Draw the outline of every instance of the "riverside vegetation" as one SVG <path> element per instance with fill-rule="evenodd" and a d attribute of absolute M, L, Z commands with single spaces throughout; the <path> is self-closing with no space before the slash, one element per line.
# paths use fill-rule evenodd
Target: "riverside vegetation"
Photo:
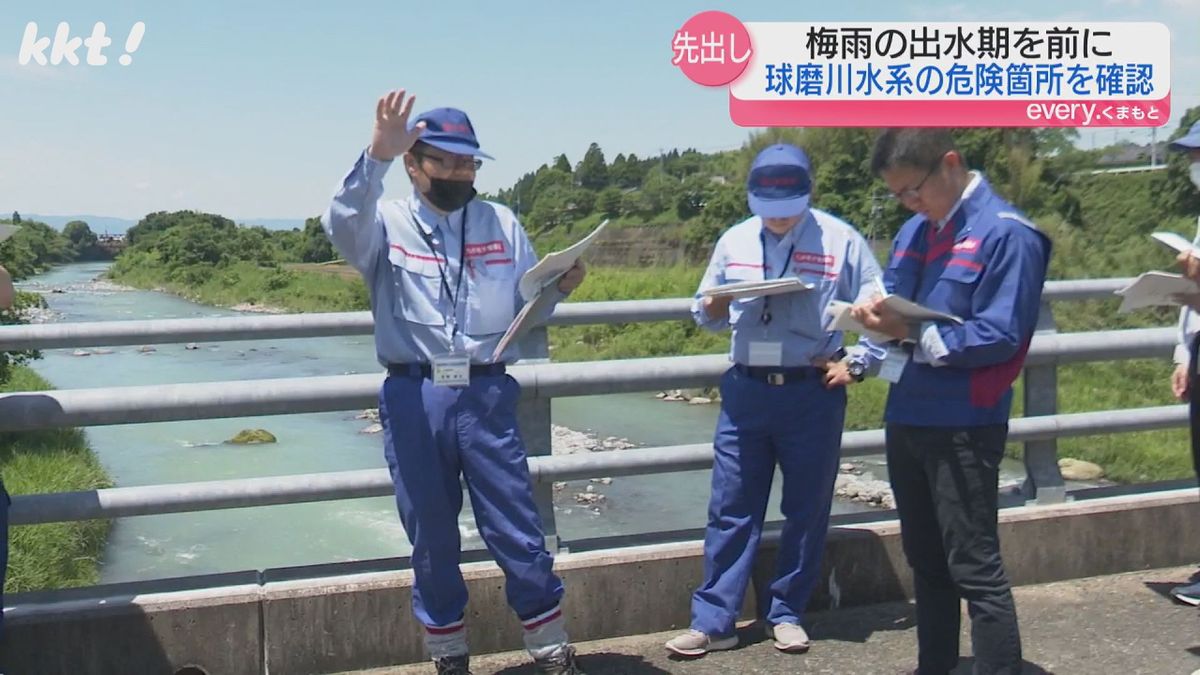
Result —
<path fill-rule="evenodd" d="M 749 159 L 766 144 L 786 140 L 804 145 L 815 162 L 814 203 L 860 227 L 883 261 L 891 238 L 907 215 L 867 171 L 873 131 L 853 129 L 788 129 L 752 135 L 740 150 L 711 154 L 675 151 L 653 158 L 619 155 L 610 163 L 594 143 L 576 166 L 563 155 L 490 197 L 516 209 L 542 255 L 579 239 L 604 218 L 612 219 L 608 238 L 625 235 L 637 245 L 620 250 L 599 241 L 587 281 L 571 298 L 575 301 L 684 297 L 694 293 L 713 243 L 724 229 L 746 217 L 743 186 Z M 974 129 L 960 131 L 959 141 L 970 165 L 983 169 L 996 188 L 1023 209 L 1055 240 L 1051 279 L 1133 276 L 1148 269 L 1171 269 L 1172 257 L 1145 235 L 1165 228 L 1192 237 L 1200 204 L 1180 157 L 1172 157 L 1167 170 L 1134 174 L 1090 174 L 1099 153 L 1076 150 L 1067 131 Z M 128 247 L 109 270 L 112 280 L 131 286 L 169 291 L 203 303 L 225 306 L 256 306 L 296 312 L 366 310 L 367 292 L 356 272 L 338 261 L 315 216 L 290 232 L 240 226 L 220 215 L 184 211 L 149 214 L 128 232 Z M 641 324 L 554 327 L 550 332 L 552 354 L 559 362 L 724 352 L 729 336 L 702 331 L 688 321 Z M 1059 371 L 1059 408 L 1062 413 L 1170 404 L 1170 363 L 1159 359 L 1063 366 Z M 1060 440 L 1060 454 L 1101 464 L 1112 481 L 1131 482 L 1187 477 L 1192 473 L 1185 429 Z M 1176 314 L 1168 308 L 1118 316 L 1115 301 L 1061 303 L 1053 309 L 1061 332 L 1170 325 Z M 847 427 L 853 430 L 879 427 L 886 388 L 880 381 L 851 386 Z M 70 240 L 55 241 L 45 233 L 39 264 L 71 260 Z M 105 482 L 102 472 L 82 477 L 70 487 L 10 482 L 13 492 L 82 488 Z M 29 243 L 17 254 L 0 243 L 0 261 L 18 266 L 27 263 Z M 69 538 L 87 543 L 102 535 L 102 530 L 80 530 Z M 14 439 L 4 439 L 0 460 L 18 453 Z M 86 575 L 46 581 L 44 586 L 87 581 Z M 1187 112 L 1181 130 L 1200 117 L 1200 108 Z M 1019 380 L 1014 415 L 1021 415 Z M 30 388 L 14 377 L 7 386 Z M 7 473 L 13 482 L 22 470 L 12 468 Z M 1019 458 L 1020 447 L 1013 444 L 1009 454 Z"/>
<path fill-rule="evenodd" d="M 109 527 L 108 521 L 83 521 L 11 528 L 6 593 L 91 584 L 99 580 L 98 565 Z M 41 431 L 0 433 L 0 471 L 10 494 L 63 492 L 111 487 L 111 482 L 87 444 L 83 432 L 76 429 L 54 429 Z M 23 220 L 17 212 L 0 222 L 22 225 L 18 231 L 0 245 L 0 261 L 18 281 L 57 264 L 82 260 L 104 259 L 105 254 L 97 246 L 97 238 L 81 220 L 67 223 L 62 234 L 42 222 Z M 28 363 L 41 357 L 37 351 L 0 352 L 0 392 L 50 390 L 51 385 L 29 368 Z M 18 292 L 12 310 L 0 311 L 0 324 L 27 323 L 27 312 L 46 306 L 39 294 Z"/>

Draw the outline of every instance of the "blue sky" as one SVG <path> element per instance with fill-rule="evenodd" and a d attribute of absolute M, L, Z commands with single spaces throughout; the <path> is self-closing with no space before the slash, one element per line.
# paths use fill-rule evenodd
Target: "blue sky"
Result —
<path fill-rule="evenodd" d="M 545 0 L 506 3 L 377 1 L 272 3 L 181 0 L 170 2 L 8 1 L 0 9 L 0 208 L 45 214 L 87 213 L 136 219 L 153 210 L 198 209 L 240 218 L 301 218 L 319 214 L 370 135 L 375 99 L 390 88 L 406 87 L 418 96 L 418 109 L 450 104 L 468 111 L 486 149 L 498 159 L 479 172 L 479 188 L 494 192 L 563 152 L 576 163 L 591 142 L 598 142 L 610 161 L 620 152 L 653 155 L 664 149 L 694 147 L 705 152 L 738 147 L 751 133 L 729 121 L 724 89 L 705 89 L 687 81 L 670 63 L 670 36 L 689 16 L 707 9 L 722 9 L 745 21 L 828 20 L 1145 20 L 1165 22 L 1172 30 L 1173 113 L 1200 103 L 1200 0 L 1140 0 L 1044 1 L 810 3 L 751 1 L 582 3 Z M 28 21 L 37 21 L 40 35 L 50 35 L 61 20 L 70 23 L 72 36 L 86 37 L 100 20 L 113 40 L 107 66 L 20 66 L 16 57 Z M 145 21 L 146 34 L 129 67 L 116 64 L 131 26 Z M 1149 130 L 1099 132 L 1098 145 L 1117 138 L 1147 142 Z M 407 193 L 407 182 L 398 171 L 386 183 L 390 194 Z M 1159 133 L 1160 140 L 1177 126 L 1177 117 Z"/>

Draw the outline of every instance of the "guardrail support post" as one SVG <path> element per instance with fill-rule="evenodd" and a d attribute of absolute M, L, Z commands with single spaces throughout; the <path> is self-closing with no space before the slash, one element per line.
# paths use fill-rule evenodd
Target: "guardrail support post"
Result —
<path fill-rule="evenodd" d="M 528 456 L 546 456 L 552 453 L 551 408 L 551 398 L 522 398 L 518 405 L 518 422 L 521 434 L 526 446 Z M 558 535 L 554 510 L 552 484 L 534 485 L 534 496 L 543 525 L 546 549 L 553 555 L 560 550 L 560 539 Z M 519 343 L 523 364 L 550 363 L 547 327 L 539 326 L 530 331 Z"/>
<path fill-rule="evenodd" d="M 1066 500 L 1065 484 L 1058 466 L 1057 439 L 1024 442 L 1024 458 L 1026 477 L 1021 487 L 1021 494 L 1028 501 L 1036 500 L 1038 504 L 1062 503 Z M 1057 364 L 1050 364 L 1026 367 L 1024 371 L 1024 416 L 1029 417 L 1057 414 Z M 1035 335 L 1050 335 L 1058 333 L 1050 302 L 1043 301 L 1040 310 Z"/>

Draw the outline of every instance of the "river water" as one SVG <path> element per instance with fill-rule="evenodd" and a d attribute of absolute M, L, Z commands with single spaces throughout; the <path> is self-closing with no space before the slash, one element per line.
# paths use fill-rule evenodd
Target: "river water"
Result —
<path fill-rule="evenodd" d="M 102 581 L 115 582 L 407 555 L 409 548 L 390 497 L 119 519 L 114 523 L 103 559 Z M 357 411 L 92 427 L 86 430 L 88 441 L 118 487 L 385 467 L 380 436 L 361 433 L 371 422 L 356 418 Z M 379 371 L 370 335 L 345 337 L 213 343 L 156 345 L 152 352 L 136 346 L 48 350 L 32 367 L 59 389 L 348 374 Z M 586 491 L 589 481 L 574 481 L 559 492 L 555 509 L 560 535 L 566 540 L 704 526 L 709 488 L 708 470 L 652 476 L 614 478 L 610 484 L 590 484 L 606 498 L 596 510 L 576 503 L 575 494 Z M 647 446 L 711 442 L 717 406 L 659 402 L 649 393 L 557 399 L 551 404 L 554 424 Z M 164 293 L 124 289 L 99 280 L 108 265 L 93 263 L 62 266 L 19 285 L 24 290 L 44 293 L 55 321 L 98 321 L 232 316 L 239 312 L 201 305 Z M 236 446 L 223 442 L 245 428 L 266 428 L 278 438 L 276 445 Z M 481 548 L 468 503 L 459 522 L 465 548 Z M 776 477 L 768 518 L 778 518 L 780 479 Z M 860 505 L 838 502 L 834 512 L 864 510 Z"/>

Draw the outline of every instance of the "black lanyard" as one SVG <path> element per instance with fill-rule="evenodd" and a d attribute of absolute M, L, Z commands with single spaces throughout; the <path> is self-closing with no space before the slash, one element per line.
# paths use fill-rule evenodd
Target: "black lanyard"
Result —
<path fill-rule="evenodd" d="M 467 211 L 464 206 L 461 225 L 460 240 L 460 266 L 454 291 L 451 293 L 445 268 L 442 263 L 443 257 L 440 257 L 429 234 L 424 231 L 418 223 L 416 213 L 410 208 L 415 228 L 432 253 L 437 264 L 443 288 L 452 302 L 452 342 L 458 331 L 457 310 L 464 270 L 467 264 L 466 257 L 466 234 Z M 447 227 L 449 227 L 449 218 L 447 214 Z"/>
<path fill-rule="evenodd" d="M 769 295 L 764 297 L 763 311 L 760 317 L 761 322 L 764 326 L 770 324 L 772 317 L 769 308 L 771 296 Z M 759 236 L 763 254 L 763 260 L 764 280 L 769 280 L 766 273 L 768 266 L 767 247 L 765 235 L 761 230 Z M 782 278 L 787 271 L 791 264 L 795 246 L 794 240 L 790 247 L 781 269 L 776 279 Z"/>

